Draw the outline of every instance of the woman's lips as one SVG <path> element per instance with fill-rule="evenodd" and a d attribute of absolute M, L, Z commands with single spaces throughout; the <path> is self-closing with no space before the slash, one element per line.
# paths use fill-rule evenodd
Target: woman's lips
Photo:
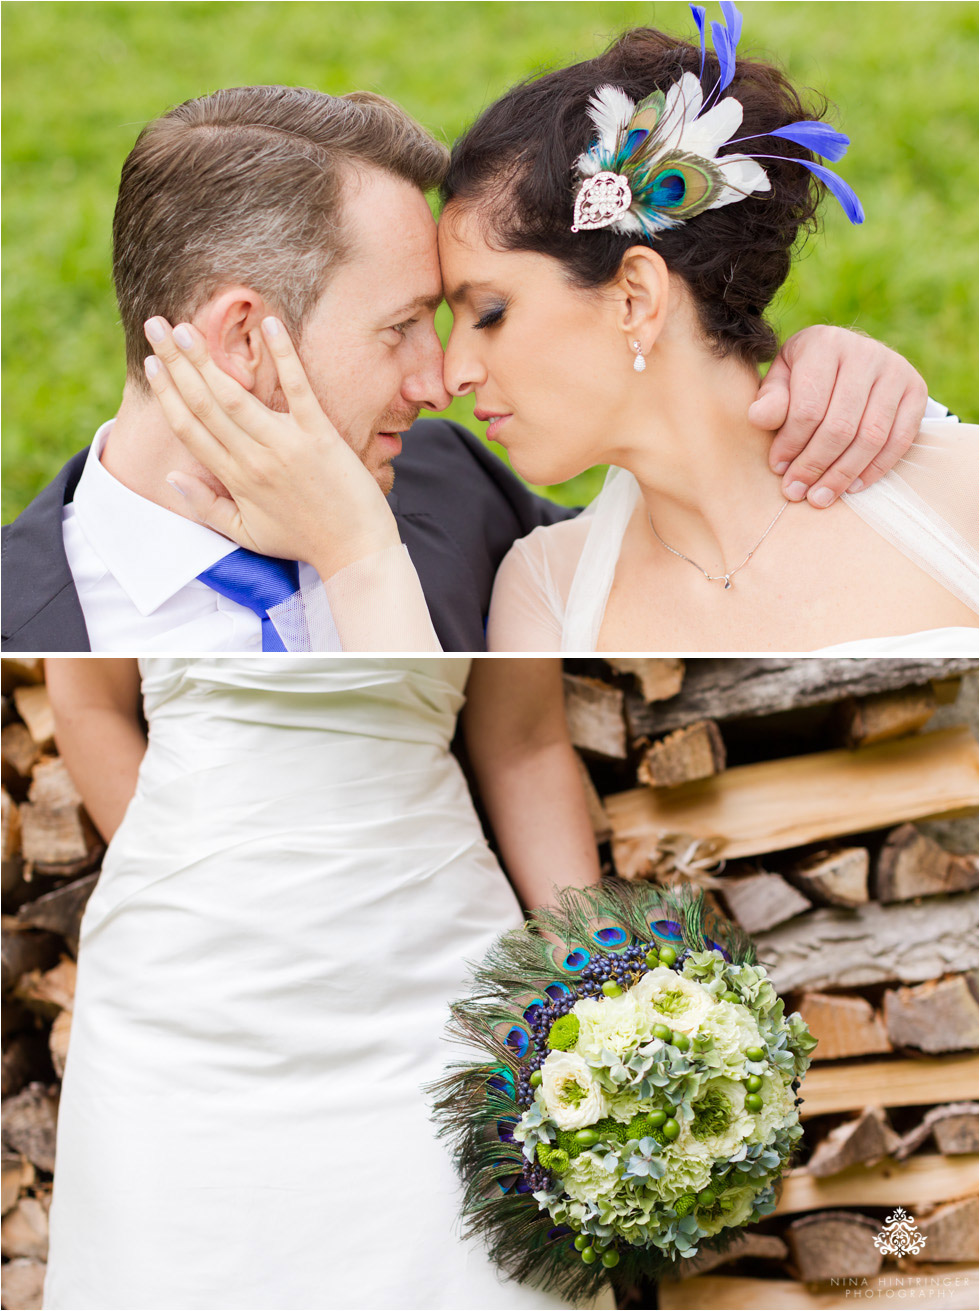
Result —
<path fill-rule="evenodd" d="M 499 433 L 504 424 L 513 416 L 509 413 L 503 414 L 497 414 L 477 409 L 474 412 L 476 418 L 481 421 L 489 421 L 486 436 L 488 440 L 499 440 Z"/>

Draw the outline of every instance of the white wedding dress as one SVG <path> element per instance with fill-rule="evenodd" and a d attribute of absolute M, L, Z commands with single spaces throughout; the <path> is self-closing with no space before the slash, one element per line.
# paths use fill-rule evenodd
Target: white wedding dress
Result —
<path fill-rule="evenodd" d="M 149 740 L 135 796 L 109 849 L 82 925 L 76 1003 L 61 1102 L 45 1308 L 223 1308 L 554 1308 L 565 1301 L 501 1278 L 479 1242 L 459 1238 L 460 1193 L 447 1148 L 435 1136 L 422 1086 L 440 1075 L 454 1051 L 442 1037 L 450 1001 L 466 989 L 467 963 L 480 959 L 498 934 L 523 922 L 518 902 L 484 839 L 461 771 L 449 749 L 470 663 L 464 659 L 149 658 L 141 663 Z"/>
<path fill-rule="evenodd" d="M 584 653 L 597 651 L 600 632 L 625 533 L 640 498 L 639 482 L 626 469 L 612 468 L 597 499 L 576 519 L 537 529 L 515 544 L 502 563 L 495 584 L 488 631 L 489 649 L 555 651 Z M 976 427 L 937 417 L 923 423 L 917 441 L 889 474 L 865 491 L 841 498 L 860 518 L 974 612 L 978 610 Z M 858 639 L 806 652 L 812 655 L 978 655 L 978 629 L 964 626 L 911 631 L 901 635 Z M 973 462 L 973 473 L 964 477 L 963 469 Z"/>

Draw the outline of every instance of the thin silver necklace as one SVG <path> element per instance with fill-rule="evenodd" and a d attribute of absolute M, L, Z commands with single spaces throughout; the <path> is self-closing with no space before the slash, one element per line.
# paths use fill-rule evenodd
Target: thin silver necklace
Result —
<path fill-rule="evenodd" d="M 659 534 L 648 511 L 647 518 L 654 535 L 663 547 L 668 551 L 679 558 L 693 565 L 709 581 L 724 581 L 724 590 L 730 590 L 732 586 L 731 579 L 745 566 L 773 528 L 790 503 L 785 500 L 782 506 L 759 539 L 740 564 L 733 569 L 718 575 L 711 575 L 701 566 L 697 562 L 668 544 Z"/>

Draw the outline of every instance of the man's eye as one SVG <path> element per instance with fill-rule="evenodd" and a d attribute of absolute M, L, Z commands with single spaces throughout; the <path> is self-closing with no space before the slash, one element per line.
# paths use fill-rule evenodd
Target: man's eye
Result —
<path fill-rule="evenodd" d="M 479 330 L 491 327 L 499 323 L 503 318 L 505 306 L 499 306 L 485 312 L 474 325 L 475 329 Z"/>
<path fill-rule="evenodd" d="M 411 326 L 418 322 L 418 318 L 414 318 L 392 326 L 389 330 L 397 331 L 400 335 L 404 335 Z"/>

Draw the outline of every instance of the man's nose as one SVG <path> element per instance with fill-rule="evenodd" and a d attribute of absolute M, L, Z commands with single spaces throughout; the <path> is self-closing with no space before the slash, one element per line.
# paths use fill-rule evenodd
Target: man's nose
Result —
<path fill-rule="evenodd" d="M 402 392 L 405 399 L 427 410 L 439 412 L 447 408 L 453 398 L 444 385 L 443 378 L 443 354 L 441 342 L 433 326 L 420 349 L 415 366 L 404 382 Z"/>

